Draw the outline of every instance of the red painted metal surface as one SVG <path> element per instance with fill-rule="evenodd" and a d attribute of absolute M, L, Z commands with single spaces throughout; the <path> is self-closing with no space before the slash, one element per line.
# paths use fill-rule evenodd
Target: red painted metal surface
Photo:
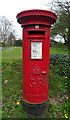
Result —
<path fill-rule="evenodd" d="M 17 16 L 17 20 L 21 25 L 23 28 L 23 46 L 22 53 L 23 59 L 22 57 L 23 65 L 23 69 L 22 73 L 23 77 L 23 88 L 22 86 L 23 91 L 22 96 L 23 96 L 23 100 L 29 103 L 33 103 L 35 104 L 44 102 L 48 100 L 48 82 L 49 68 L 49 64 L 50 58 L 49 60 L 50 52 L 50 30 L 51 24 L 53 24 L 54 23 L 56 19 L 56 15 L 53 13 L 49 11 L 43 10 L 27 10 L 29 11 L 24 11 L 18 14 Z M 39 28 L 36 28 L 35 25 L 39 25 Z M 36 55 L 36 51 L 37 53 L 39 55 Z"/>

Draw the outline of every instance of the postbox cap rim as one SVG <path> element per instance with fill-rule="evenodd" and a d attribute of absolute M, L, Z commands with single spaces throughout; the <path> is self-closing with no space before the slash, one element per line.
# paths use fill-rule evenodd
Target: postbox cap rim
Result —
<path fill-rule="evenodd" d="M 30 10 L 26 10 L 21 12 L 17 14 L 16 19 L 17 17 L 17 21 L 20 25 L 21 23 L 21 26 L 27 25 L 38 24 L 46 25 L 51 26 L 51 24 L 55 23 L 55 22 L 57 18 L 56 14 L 52 12 L 47 10 L 37 9 L 34 9 Z"/>
<path fill-rule="evenodd" d="M 47 16 L 52 17 L 53 16 L 55 20 L 57 17 L 57 15 L 55 13 L 48 10 L 36 9 L 32 9 L 30 10 L 25 10 L 17 14 L 16 18 L 18 19 L 22 17 L 34 15 L 41 15 L 46 16 L 49 15 Z"/>

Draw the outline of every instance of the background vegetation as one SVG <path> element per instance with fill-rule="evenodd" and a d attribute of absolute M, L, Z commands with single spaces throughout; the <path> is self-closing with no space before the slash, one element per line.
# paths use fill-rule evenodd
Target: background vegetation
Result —
<path fill-rule="evenodd" d="M 24 108 L 22 104 L 22 58 L 21 60 L 22 54 L 21 49 L 20 47 L 17 47 L 13 48 L 9 48 L 5 50 L 2 51 L 2 82 L 3 98 L 2 96 L 3 102 L 3 110 L 2 112 L 3 118 L 29 118 L 28 115 L 26 115 L 23 109 Z M 65 48 L 63 53 L 62 49 L 61 47 L 59 51 L 56 47 L 56 54 L 54 54 L 54 48 L 51 48 L 50 64 L 49 81 L 49 105 L 48 114 L 48 118 L 68 118 L 68 110 L 69 102 L 68 95 L 69 77 L 70 69 L 69 67 L 70 63 L 70 59 L 69 61 L 68 56 L 66 48 Z M 66 51 L 66 53 L 64 52 Z M 65 53 L 65 56 L 64 54 Z"/>
<path fill-rule="evenodd" d="M 51 11 L 55 12 L 57 16 L 57 18 L 56 22 L 53 26 L 51 31 L 51 35 L 53 38 L 57 35 L 60 34 L 58 35 L 62 36 L 62 38 L 64 38 L 65 43 L 68 49 L 69 54 L 70 56 L 70 1 L 68 0 L 62 0 L 64 1 L 60 0 L 54 0 L 50 3 L 50 7 Z"/>

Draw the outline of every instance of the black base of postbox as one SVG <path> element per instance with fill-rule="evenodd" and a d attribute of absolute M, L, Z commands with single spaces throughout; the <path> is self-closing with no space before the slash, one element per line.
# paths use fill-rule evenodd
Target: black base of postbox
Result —
<path fill-rule="evenodd" d="M 48 101 L 40 104 L 33 104 L 25 102 L 23 102 L 24 109 L 25 113 L 27 113 L 28 116 L 34 118 L 47 118 L 48 114 Z"/>

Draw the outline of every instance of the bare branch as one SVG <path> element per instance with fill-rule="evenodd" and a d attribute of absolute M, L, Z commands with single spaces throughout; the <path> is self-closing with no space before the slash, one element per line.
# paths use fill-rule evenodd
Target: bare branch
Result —
<path fill-rule="evenodd" d="M 0 41 L 4 42 L 8 40 L 8 36 L 9 36 L 12 31 L 13 33 L 13 27 L 12 22 L 11 22 L 4 16 L 0 16 Z"/>

